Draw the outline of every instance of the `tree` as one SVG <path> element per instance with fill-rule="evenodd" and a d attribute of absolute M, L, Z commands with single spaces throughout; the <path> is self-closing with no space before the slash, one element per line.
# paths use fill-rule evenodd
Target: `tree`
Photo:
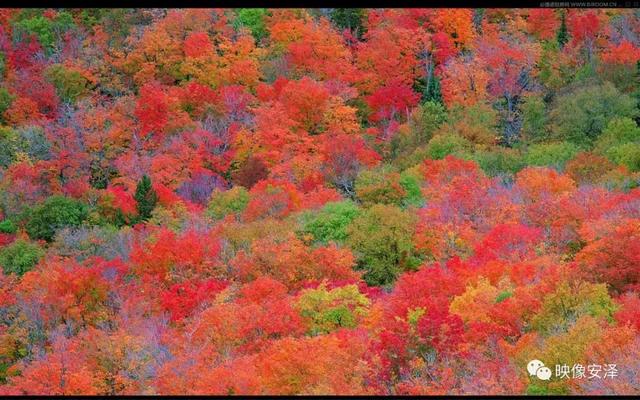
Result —
<path fill-rule="evenodd" d="M 215 220 L 223 219 L 225 217 L 230 214 L 236 215 L 242 213 L 249 202 L 250 198 L 249 194 L 245 188 L 241 186 L 237 186 L 225 191 L 217 190 L 212 193 L 207 209 L 207 214 Z"/>
<path fill-rule="evenodd" d="M 370 285 L 385 285 L 393 283 L 399 274 L 405 271 L 415 269 L 419 263 L 412 241 L 413 234 L 414 218 L 411 214 L 391 205 L 375 204 L 354 219 L 347 229 L 347 243 L 358 257 L 359 268 L 365 271 L 363 278 Z"/>
<path fill-rule="evenodd" d="M 358 324 L 366 315 L 370 302 L 366 296 L 360 293 L 356 285 L 346 285 L 328 290 L 324 283 L 315 289 L 306 289 L 302 291 L 295 305 L 301 316 L 308 326 L 308 333 L 312 336 L 329 333 L 341 328 L 355 328 Z"/>
<path fill-rule="evenodd" d="M 560 26 L 557 32 L 556 36 L 556 40 L 561 49 L 562 49 L 569 40 L 569 36 L 567 27 L 566 22 L 566 12 L 562 11 L 564 12 L 561 12 L 561 17 Z"/>
<path fill-rule="evenodd" d="M 70 226 L 72 227 L 81 225 L 88 218 L 88 210 L 86 205 L 77 200 L 62 196 L 53 196 L 48 198 L 42 203 L 36 206 L 27 213 L 25 227 L 27 232 L 32 239 L 41 239 L 51 243 L 57 230 L 64 227 Z"/>
<path fill-rule="evenodd" d="M 331 20 L 340 30 L 348 30 L 353 33 L 356 38 L 361 38 L 366 33 L 366 29 L 364 21 L 367 13 L 366 9 L 356 8 L 335 8 L 331 10 L 330 15 Z"/>
<path fill-rule="evenodd" d="M 158 196 L 155 190 L 152 186 L 150 178 L 145 174 L 138 183 L 135 190 L 134 198 L 137 204 L 137 209 L 139 218 L 144 221 L 148 220 L 158 201 Z"/>
<path fill-rule="evenodd" d="M 621 293 L 627 290 L 635 290 L 640 283 L 640 270 L 637 263 L 638 254 L 635 249 L 640 245 L 640 225 L 637 220 L 621 221 L 619 226 L 612 227 L 607 234 L 588 244 L 576 255 L 576 261 L 582 273 L 588 279 L 593 282 L 608 284 L 612 293 Z"/>
<path fill-rule="evenodd" d="M 309 211 L 303 214 L 301 218 L 302 226 L 302 233 L 311 235 L 313 240 L 322 244 L 326 244 L 332 241 L 339 243 L 343 243 L 347 238 L 347 229 L 350 223 L 360 214 L 360 210 L 354 202 L 347 200 L 339 202 L 331 202 L 326 204 L 319 211 Z"/>
<path fill-rule="evenodd" d="M 632 118 L 638 115 L 635 99 L 619 92 L 612 84 L 607 82 L 601 85 L 590 85 L 576 88 L 574 92 L 559 96 L 550 112 L 551 124 L 551 131 L 556 139 L 570 141 L 580 146 L 589 146 L 593 144 L 611 120 L 617 117 L 627 117 Z"/>
<path fill-rule="evenodd" d="M 357 199 L 366 207 L 375 204 L 387 204 L 400 205 L 407 194 L 400 182 L 400 174 L 387 168 L 383 167 L 377 170 L 367 170 L 361 172 L 356 180 L 355 185 Z"/>
<path fill-rule="evenodd" d="M 265 19 L 268 15 L 268 10 L 261 8 L 242 8 L 237 10 L 237 14 L 234 23 L 234 27 L 237 29 L 244 27 L 248 28 L 257 42 L 259 42 L 269 34 L 265 26 Z"/>
<path fill-rule="evenodd" d="M 571 159 L 579 152 L 579 148 L 571 142 L 556 142 L 554 143 L 548 143 L 534 144 L 528 147 L 527 151 L 524 158 L 527 165 L 538 166 L 546 166 L 553 167 L 560 170 L 563 170 L 566 163 Z"/>
<path fill-rule="evenodd" d="M 34 267 L 45 254 L 41 247 L 36 244 L 20 239 L 7 246 L 0 249 L 0 264 L 3 268 L 4 273 L 7 274 L 12 273 L 20 276 Z"/>

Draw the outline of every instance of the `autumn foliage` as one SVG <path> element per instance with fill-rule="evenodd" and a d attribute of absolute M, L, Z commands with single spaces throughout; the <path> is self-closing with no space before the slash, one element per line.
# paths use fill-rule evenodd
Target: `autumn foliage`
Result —
<path fill-rule="evenodd" d="M 640 318 L 640 18 L 632 9 L 95 9 L 0 9 L 0 395 L 388 395 L 639 394 Z M 619 375 L 612 379 L 539 379 L 526 371 L 532 358 L 553 365 L 617 363 Z"/>

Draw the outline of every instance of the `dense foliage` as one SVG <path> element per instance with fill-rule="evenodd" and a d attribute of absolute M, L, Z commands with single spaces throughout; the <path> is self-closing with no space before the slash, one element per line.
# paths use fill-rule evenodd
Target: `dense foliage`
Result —
<path fill-rule="evenodd" d="M 640 394 L 640 174 L 640 15 L 633 9 L 189 9 L 0 9 L 0 394 Z M 617 364 L 618 375 L 610 379 L 539 379 L 526 371 L 532 358 L 553 365 Z"/>

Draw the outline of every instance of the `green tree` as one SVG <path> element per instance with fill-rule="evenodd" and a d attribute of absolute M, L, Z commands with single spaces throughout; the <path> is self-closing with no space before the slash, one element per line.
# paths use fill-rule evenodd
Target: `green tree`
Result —
<path fill-rule="evenodd" d="M 404 171 L 400 174 L 400 180 L 399 182 L 405 191 L 406 195 L 402 201 L 403 207 L 411 207 L 409 206 L 421 207 L 424 203 L 424 198 L 422 194 L 420 183 L 421 183 L 421 175 L 418 168 L 411 168 Z"/>
<path fill-rule="evenodd" d="M 227 191 L 215 191 L 213 192 L 207 208 L 207 215 L 214 220 L 219 220 L 230 214 L 240 214 L 246 207 L 250 198 L 248 191 L 243 186 L 235 186 Z"/>
<path fill-rule="evenodd" d="M 414 232 L 415 220 L 413 215 L 393 205 L 376 204 L 363 212 L 353 220 L 347 229 L 347 243 L 358 257 L 358 267 L 365 271 L 363 278 L 370 285 L 386 285 L 394 282 L 399 274 L 404 271 L 415 269 L 420 262 L 414 249 L 412 241 Z"/>
<path fill-rule="evenodd" d="M 577 155 L 580 151 L 579 147 L 572 143 L 568 142 L 558 142 L 554 143 L 547 143 L 533 144 L 528 148 L 524 158 L 527 165 L 540 166 L 550 166 L 559 169 L 563 169 L 566 163 Z"/>
<path fill-rule="evenodd" d="M 611 320 L 615 309 L 615 305 L 608 292 L 606 284 L 594 284 L 581 281 L 575 282 L 563 282 L 558 285 L 555 291 L 545 296 L 541 310 L 532 318 L 532 327 L 544 335 L 555 335 L 562 332 L 566 332 L 576 321 L 580 316 L 589 315 L 593 317 L 604 317 Z"/>
<path fill-rule="evenodd" d="M 356 179 L 355 183 L 356 197 L 365 206 L 369 206 L 375 203 L 400 205 L 407 194 L 400 182 L 400 174 L 392 170 L 387 165 L 380 168 L 366 170 L 362 170 Z"/>
<path fill-rule="evenodd" d="M 352 221 L 360 214 L 360 209 L 351 199 L 339 202 L 331 202 L 326 204 L 318 211 L 309 211 L 303 214 L 301 218 L 302 228 L 302 233 L 312 235 L 315 241 L 322 244 L 326 244 L 331 241 L 342 243 L 347 239 L 347 228 Z"/>
<path fill-rule="evenodd" d="M 69 226 L 79 226 L 88 218 L 88 208 L 81 202 L 74 199 L 62 196 L 53 196 L 48 198 L 42 203 L 27 212 L 25 228 L 27 232 L 32 239 L 43 240 L 50 242 L 53 240 L 56 230 Z"/>
<path fill-rule="evenodd" d="M 617 145 L 633 142 L 640 142 L 640 129 L 634 120 L 628 117 L 618 118 L 616 117 L 610 121 L 595 144 L 595 149 L 603 154 L 605 152 L 610 148 Z"/>
<path fill-rule="evenodd" d="M 135 191 L 134 198 L 137 203 L 137 209 L 140 220 L 146 221 L 150 218 L 155 207 L 158 201 L 158 197 L 156 192 L 153 188 L 150 178 L 145 174 L 138 183 Z"/>
<path fill-rule="evenodd" d="M 556 39 L 560 48 L 563 48 L 565 44 L 569 41 L 569 35 L 566 23 L 566 14 L 563 10 L 561 13 L 561 22 L 556 37 Z"/>
<path fill-rule="evenodd" d="M 6 110 L 10 107 L 15 98 L 15 96 L 10 93 L 5 87 L 1 87 L 0 90 L 0 122 L 5 122 L 3 115 Z"/>
<path fill-rule="evenodd" d="M 269 14 L 266 8 L 241 8 L 236 11 L 236 17 L 233 24 L 234 28 L 237 30 L 241 27 L 246 27 L 258 42 L 267 36 L 268 32 L 265 26 L 264 18 Z"/>
<path fill-rule="evenodd" d="M 329 333 L 340 328 L 353 328 L 357 326 L 358 317 L 364 316 L 370 303 L 367 297 L 359 292 L 357 285 L 348 285 L 336 288 L 331 290 L 327 290 L 326 285 L 322 284 L 317 289 L 309 289 L 303 290 L 295 306 L 309 328 L 309 334 L 314 336 L 316 335 Z"/>
<path fill-rule="evenodd" d="M 88 80 L 77 71 L 70 70 L 59 64 L 54 64 L 46 69 L 45 74 L 46 79 L 54 85 L 58 96 L 64 101 L 71 104 L 75 103 L 76 99 L 87 91 Z"/>
<path fill-rule="evenodd" d="M 430 140 L 426 148 L 426 153 L 429 158 L 434 159 L 442 159 L 448 155 L 453 154 L 459 156 L 464 153 L 470 152 L 472 148 L 472 144 L 466 139 L 456 134 L 451 133 L 449 134 L 437 135 Z"/>
<path fill-rule="evenodd" d="M 444 104 L 442 96 L 441 85 L 439 77 L 432 74 L 432 76 L 427 79 L 427 77 L 423 77 L 419 78 L 416 82 L 416 86 L 417 92 L 421 93 L 421 98 L 422 102 L 431 102 L 439 104 Z"/>
<path fill-rule="evenodd" d="M 568 140 L 580 146 L 593 144 L 611 120 L 617 117 L 627 117 L 632 118 L 638 115 L 638 111 L 635 99 L 618 91 L 613 84 L 606 82 L 604 84 L 592 85 L 578 88 L 571 92 L 558 97 L 553 108 L 550 113 L 552 135 L 559 140 Z"/>
<path fill-rule="evenodd" d="M 503 174 L 512 175 L 524 168 L 525 164 L 521 153 L 518 149 L 498 147 L 489 151 L 481 151 L 474 153 L 472 159 L 476 161 L 487 175 L 494 177 Z"/>
<path fill-rule="evenodd" d="M 531 96 L 526 96 L 521 107 L 522 111 L 522 136 L 525 141 L 532 142 L 537 142 L 546 139 L 548 135 L 546 128 L 547 123 L 546 110 L 546 106 L 542 97 L 530 95 Z"/>
<path fill-rule="evenodd" d="M 13 222 L 13 221 L 7 219 L 1 222 L 0 223 L 0 233 L 11 234 L 12 234 L 16 233 L 17 229 L 17 228 Z"/>
<path fill-rule="evenodd" d="M 331 20 L 340 31 L 347 29 L 354 33 L 356 37 L 361 38 L 366 31 L 364 21 L 366 17 L 367 11 L 366 9 L 358 8 L 335 8 L 331 10 L 329 15 Z"/>
<path fill-rule="evenodd" d="M 23 240 L 19 239 L 9 245 L 0 249 L 0 264 L 2 267 L 5 274 L 13 273 L 21 276 L 35 266 L 45 254 L 44 250 L 36 244 Z"/>
<path fill-rule="evenodd" d="M 626 143 L 614 146 L 608 149 L 605 154 L 614 163 L 625 166 L 627 168 L 632 172 L 640 171 L 640 143 Z"/>
<path fill-rule="evenodd" d="M 65 32 L 74 27 L 73 18 L 71 14 L 65 11 L 57 13 L 56 17 L 52 19 L 44 17 L 43 15 L 34 15 L 29 18 L 23 18 L 18 21 L 15 26 L 15 31 L 19 37 L 24 37 L 30 35 L 35 35 L 45 51 L 47 55 L 51 55 L 60 41 L 61 41 Z M 31 13 L 22 13 L 27 16 Z"/>
<path fill-rule="evenodd" d="M 4 126 L 0 128 L 0 167 L 5 168 L 7 167 L 15 161 L 15 159 L 17 148 L 17 134 L 15 130 L 9 127 Z"/>

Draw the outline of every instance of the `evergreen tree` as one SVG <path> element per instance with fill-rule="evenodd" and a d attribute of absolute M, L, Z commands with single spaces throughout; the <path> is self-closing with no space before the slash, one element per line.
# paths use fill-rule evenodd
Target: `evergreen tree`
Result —
<path fill-rule="evenodd" d="M 361 38 L 366 30 L 363 21 L 366 17 L 366 10 L 359 8 L 335 8 L 330 13 L 330 17 L 332 21 L 336 26 L 338 28 L 342 30 L 347 29 L 354 33 L 355 37 Z"/>
<path fill-rule="evenodd" d="M 151 214 L 156 205 L 158 198 L 157 194 L 152 187 L 150 178 L 146 175 L 144 175 L 137 185 L 134 197 L 137 203 L 137 208 L 140 220 L 148 220 L 151 216 Z"/>
<path fill-rule="evenodd" d="M 557 41 L 561 49 L 562 48 L 563 48 L 566 43 L 568 42 L 569 38 L 568 32 L 566 24 L 566 17 L 565 12 L 562 12 L 561 17 L 561 24 L 559 30 L 557 34 Z"/>
<path fill-rule="evenodd" d="M 424 78 L 418 80 L 417 86 L 419 91 L 422 95 L 422 103 L 430 102 L 438 103 L 442 105 L 444 104 L 442 97 L 441 87 L 440 80 L 437 76 L 433 75 L 426 83 Z"/>

